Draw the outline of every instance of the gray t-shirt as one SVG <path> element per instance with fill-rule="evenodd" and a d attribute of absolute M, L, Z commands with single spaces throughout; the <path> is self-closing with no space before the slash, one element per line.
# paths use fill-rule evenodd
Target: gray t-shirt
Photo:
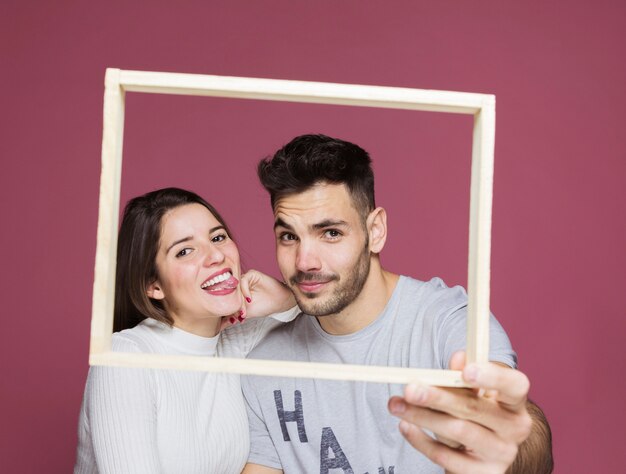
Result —
<path fill-rule="evenodd" d="M 287 473 L 322 473 L 387 474 L 444 472 L 403 440 L 398 428 L 399 420 L 387 411 L 387 402 L 390 396 L 402 394 L 403 385 L 323 380 L 317 379 L 242 376 L 242 389 L 247 402 L 251 433 L 250 462 L 283 470 Z M 461 287 L 448 288 L 438 277 L 426 283 L 402 275 L 383 313 L 371 324 L 354 334 L 334 336 L 323 331 L 316 318 L 304 315 L 270 332 L 251 354 L 250 358 L 425 368 L 446 369 L 452 353 L 465 348 L 467 295 Z M 516 367 L 516 356 L 502 327 L 492 315 L 490 327 L 490 360 Z"/>

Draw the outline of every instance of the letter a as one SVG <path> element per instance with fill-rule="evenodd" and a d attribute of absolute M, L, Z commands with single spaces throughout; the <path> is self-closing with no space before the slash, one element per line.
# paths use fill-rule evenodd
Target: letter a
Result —
<path fill-rule="evenodd" d="M 339 443 L 330 427 L 324 427 L 322 432 L 320 454 L 320 474 L 328 474 L 330 469 L 343 469 L 344 474 L 355 474 Z M 329 452 L 331 449 L 334 454 L 334 458 L 329 458 Z"/>

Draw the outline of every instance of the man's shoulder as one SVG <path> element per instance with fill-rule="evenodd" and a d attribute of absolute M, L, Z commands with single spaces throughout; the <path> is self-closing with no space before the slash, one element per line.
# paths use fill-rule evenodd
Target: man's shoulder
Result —
<path fill-rule="evenodd" d="M 402 298 L 406 297 L 419 300 L 425 303 L 449 301 L 452 302 L 462 303 L 467 301 L 467 294 L 464 288 L 458 285 L 450 287 L 440 277 L 434 277 L 427 281 L 418 280 L 412 277 L 401 275 L 400 277 L 398 290 Z"/>
<path fill-rule="evenodd" d="M 301 313 L 296 319 L 285 323 L 278 324 L 269 331 L 249 354 L 248 358 L 269 359 L 275 359 L 280 360 L 290 358 L 290 353 L 295 345 L 302 344 L 302 332 L 306 323 L 305 318 L 311 318 Z"/>

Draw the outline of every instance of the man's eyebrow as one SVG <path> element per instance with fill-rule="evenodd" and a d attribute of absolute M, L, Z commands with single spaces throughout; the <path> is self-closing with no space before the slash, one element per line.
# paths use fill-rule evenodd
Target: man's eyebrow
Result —
<path fill-rule="evenodd" d="M 283 227 L 289 230 L 292 230 L 292 227 L 288 224 L 281 218 L 280 217 L 276 219 L 274 225 L 274 229 L 276 229 L 278 227 Z"/>
<path fill-rule="evenodd" d="M 318 230 L 330 227 L 348 227 L 349 225 L 346 221 L 340 220 L 326 219 L 317 223 L 308 226 L 313 230 Z M 282 227 L 288 230 L 293 230 L 292 226 L 287 223 L 281 218 L 277 218 L 275 221 L 274 228 Z"/>
<path fill-rule="evenodd" d="M 348 225 L 347 221 L 339 220 L 326 219 L 318 223 L 316 223 L 310 226 L 313 230 L 317 230 L 326 228 L 331 227 L 347 227 Z"/>

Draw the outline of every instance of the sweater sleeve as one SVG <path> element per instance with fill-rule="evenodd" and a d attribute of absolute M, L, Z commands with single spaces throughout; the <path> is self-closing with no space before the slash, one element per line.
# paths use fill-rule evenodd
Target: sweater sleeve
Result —
<path fill-rule="evenodd" d="M 248 353 L 253 350 L 258 343 L 274 328 L 292 320 L 296 318 L 302 312 L 298 306 L 294 306 L 288 310 L 281 313 L 273 314 L 267 317 L 252 318 L 240 324 L 225 329 L 221 334 L 221 341 L 223 348 L 219 355 L 229 357 L 247 357 Z"/>
<path fill-rule="evenodd" d="M 154 375 L 151 369 L 143 369 L 112 367 L 99 367 L 93 366 L 89 371 L 79 422 L 79 441 L 75 474 L 81 474 L 98 472 L 105 473 L 161 473 L 159 461 L 156 433 L 156 395 Z M 113 350 L 120 352 L 141 352 L 135 342 L 122 338 L 114 338 Z"/>

